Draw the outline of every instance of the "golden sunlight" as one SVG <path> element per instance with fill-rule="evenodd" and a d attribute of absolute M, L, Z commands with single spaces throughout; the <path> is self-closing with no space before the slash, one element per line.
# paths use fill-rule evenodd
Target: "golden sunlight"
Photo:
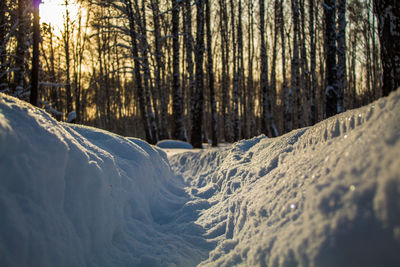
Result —
<path fill-rule="evenodd" d="M 66 12 L 65 0 L 42 0 L 40 7 L 40 21 L 49 24 L 57 30 L 63 30 L 63 23 Z M 78 12 L 78 7 L 74 0 L 68 0 L 68 10 L 70 14 L 70 18 L 73 20 L 76 16 Z"/>

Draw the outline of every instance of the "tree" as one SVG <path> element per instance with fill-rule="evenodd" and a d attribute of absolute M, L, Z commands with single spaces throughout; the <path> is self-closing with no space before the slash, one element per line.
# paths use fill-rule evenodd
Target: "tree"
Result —
<path fill-rule="evenodd" d="M 183 121 L 183 109 L 182 98 L 180 90 L 180 80 L 179 53 L 180 48 L 179 45 L 179 18 L 180 0 L 172 0 L 172 26 L 173 48 L 173 81 L 172 85 L 173 105 L 173 116 L 175 125 L 174 130 L 174 138 L 180 140 L 187 141 Z"/>
<path fill-rule="evenodd" d="M 338 113 L 338 105 L 339 95 L 337 85 L 337 76 L 336 69 L 337 71 L 336 60 L 336 53 L 337 49 L 336 44 L 336 20 L 335 22 L 336 11 L 335 0 L 326 0 L 323 4 L 324 9 L 325 35 L 325 55 L 326 75 L 325 80 L 326 112 L 326 116 L 330 117 Z"/>
<path fill-rule="evenodd" d="M 195 88 L 193 105 L 192 110 L 192 119 L 191 140 L 191 144 L 196 148 L 202 148 L 202 129 L 203 119 L 202 121 L 203 113 L 203 89 L 204 85 L 203 76 L 203 66 L 204 44 L 204 4 L 205 0 L 198 0 L 196 3 L 196 19 L 197 23 L 195 59 L 196 73 L 196 84 Z"/>
<path fill-rule="evenodd" d="M 139 102 L 139 106 L 146 138 L 147 142 L 154 144 L 155 140 L 151 132 L 149 122 L 148 113 L 146 107 L 145 101 L 144 90 L 142 83 L 141 74 L 140 69 L 141 71 L 141 62 L 139 61 L 139 57 L 137 41 L 137 33 L 135 27 L 135 17 L 133 11 L 131 0 L 124 0 L 126 11 L 127 16 L 129 21 L 129 32 L 131 44 L 131 49 L 132 55 L 134 62 L 134 68 L 135 80 L 137 88 L 138 98 Z"/>
<path fill-rule="evenodd" d="M 27 32 L 30 27 L 28 25 L 30 24 L 28 12 L 29 8 L 29 3 L 25 0 L 18 0 L 17 15 L 17 23 L 16 40 L 17 42 L 16 47 L 15 58 L 14 78 L 13 94 L 17 96 L 22 97 L 26 86 L 25 75 L 26 65 L 28 46 L 28 36 Z"/>
<path fill-rule="evenodd" d="M 64 46 L 66 69 L 65 68 L 66 78 L 66 98 L 67 114 L 68 114 L 73 111 L 72 100 L 71 82 L 70 73 L 70 67 L 71 63 L 70 58 L 70 40 L 72 32 L 71 18 L 70 17 L 69 10 L 68 5 L 69 7 L 69 0 L 65 0 L 64 3 L 65 7 L 64 26 L 64 30 L 62 38 L 63 38 Z"/>
<path fill-rule="evenodd" d="M 261 62 L 260 85 L 260 92 L 262 96 L 261 98 L 262 102 L 261 127 L 261 131 L 266 135 L 270 135 L 271 131 L 269 131 L 268 126 L 268 114 L 270 109 L 270 105 L 271 105 L 269 92 L 268 73 L 268 62 L 266 45 L 265 40 L 265 0 L 259 0 L 260 11 L 260 15 L 259 22 L 261 46 L 260 45 L 261 50 L 260 51 Z"/>
<path fill-rule="evenodd" d="M 31 82 L 30 103 L 33 105 L 37 106 L 38 104 L 38 98 L 39 70 L 39 49 L 40 33 L 40 29 L 39 8 L 40 0 L 33 0 L 33 6 L 34 10 L 33 12 L 34 16 L 33 25 L 33 44 L 32 67 Z"/>
<path fill-rule="evenodd" d="M 166 122 L 167 124 L 167 104 L 165 99 L 164 84 L 161 77 L 161 74 L 164 70 L 164 65 L 162 59 L 162 54 L 161 31 L 160 18 L 162 15 L 160 13 L 158 0 L 151 0 L 150 3 L 153 15 L 154 37 L 154 53 L 156 61 L 155 71 L 155 79 L 156 91 L 159 99 L 160 105 L 160 118 L 159 129 L 160 139 L 164 139 L 168 138 L 167 127 Z"/>
<path fill-rule="evenodd" d="M 387 96 L 392 91 L 396 90 L 400 85 L 400 2 L 397 0 L 374 0 L 374 11 L 378 19 L 378 30 L 381 47 L 381 55 L 383 74 L 383 81 L 382 90 L 383 96 Z"/>
<path fill-rule="evenodd" d="M 337 105 L 337 113 L 340 113 L 344 111 L 344 105 L 343 100 L 345 88 L 347 87 L 347 77 L 346 54 L 346 23 L 347 25 L 346 18 L 346 0 L 340 0 L 338 6 L 338 20 L 337 49 L 337 56 L 338 60 L 337 65 L 337 71 L 338 85 L 337 92 L 338 96 Z"/>
<path fill-rule="evenodd" d="M 206 20 L 207 42 L 207 61 L 208 81 L 208 85 L 210 94 L 211 110 L 211 132 L 212 146 L 214 147 L 218 146 L 218 135 L 217 131 L 218 127 L 217 123 L 217 118 L 216 101 L 214 83 L 213 61 L 212 48 L 211 21 L 210 16 L 211 18 L 211 9 L 210 0 L 205 0 L 206 10 Z"/>
<path fill-rule="evenodd" d="M 8 1 L 1 1 L 0 4 L 0 91 L 2 91 L 8 89 L 8 83 L 7 76 L 8 78 L 7 56 L 6 49 L 10 33 L 9 30 L 9 19 L 7 15 L 9 14 L 7 2 Z"/>
<path fill-rule="evenodd" d="M 317 90 L 317 86 L 316 63 L 316 50 L 315 35 L 314 16 L 315 18 L 314 10 L 315 0 L 308 0 L 309 4 L 309 24 L 310 46 L 310 61 L 311 83 L 311 106 L 310 104 L 311 110 L 310 109 L 311 117 L 311 124 L 314 125 L 317 121 L 317 114 L 318 114 L 316 98 Z"/>

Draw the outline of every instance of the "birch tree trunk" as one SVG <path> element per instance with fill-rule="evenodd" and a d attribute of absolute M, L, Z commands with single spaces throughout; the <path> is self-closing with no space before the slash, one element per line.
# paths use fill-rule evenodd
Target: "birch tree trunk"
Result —
<path fill-rule="evenodd" d="M 230 45 L 229 47 L 228 26 L 228 17 L 226 0 L 219 0 L 219 12 L 220 14 L 219 21 L 221 40 L 221 51 L 222 63 L 221 61 L 222 69 L 222 102 L 221 106 L 222 111 L 223 123 L 224 134 L 223 135 L 226 142 L 232 142 L 233 138 L 230 130 L 231 128 L 230 112 L 229 93 L 230 84 L 229 79 L 229 70 L 228 66 L 229 58 L 229 53 Z"/>
<path fill-rule="evenodd" d="M 206 19 L 207 41 L 207 66 L 209 87 L 211 107 L 211 132 L 212 146 L 217 148 L 218 144 L 218 123 L 217 118 L 216 101 L 214 83 L 213 61 L 212 48 L 212 44 L 211 21 L 211 9 L 210 0 L 205 0 L 206 10 L 206 16 L 205 14 Z"/>
<path fill-rule="evenodd" d="M 172 25 L 173 47 L 173 81 L 172 86 L 173 106 L 174 130 L 174 139 L 186 141 L 187 140 L 184 127 L 183 120 L 183 115 L 182 98 L 180 90 L 180 64 L 179 59 L 180 55 L 179 39 L 179 18 L 180 0 L 172 0 Z"/>
<path fill-rule="evenodd" d="M 156 143 L 159 139 L 158 129 L 157 124 L 157 118 L 158 120 L 157 114 L 156 95 L 153 91 L 153 85 L 151 81 L 150 66 L 148 57 L 149 49 L 149 45 L 147 41 L 147 25 L 145 8 L 146 6 L 146 0 L 142 0 L 142 5 L 141 10 L 142 8 L 141 25 L 141 34 L 142 60 L 142 66 L 144 74 L 143 77 L 145 93 L 147 111 L 149 116 L 149 121 L 152 133 L 153 139 L 153 143 Z M 151 95 L 153 97 L 151 100 Z"/>
<path fill-rule="evenodd" d="M 71 63 L 70 58 L 70 40 L 72 32 L 71 31 L 71 23 L 69 11 L 69 0 L 65 0 L 64 2 L 65 8 L 64 29 L 63 36 L 64 49 L 64 53 L 66 66 L 65 72 L 66 78 L 66 104 L 67 116 L 73 110 L 72 101 L 71 81 L 70 74 L 70 67 Z"/>
<path fill-rule="evenodd" d="M 159 110 L 160 112 L 160 116 L 159 131 L 160 139 L 167 139 L 168 137 L 167 128 L 166 124 L 168 120 L 167 116 L 168 112 L 167 108 L 168 108 L 167 102 L 165 98 L 165 90 L 161 75 L 164 67 L 162 59 L 162 55 L 161 32 L 160 18 L 161 14 L 160 13 L 158 0 L 151 0 L 150 5 L 151 5 L 153 16 L 152 14 L 154 29 L 154 39 L 155 37 L 154 51 L 156 62 L 155 71 L 155 83 L 156 87 L 155 90 L 158 96 L 160 104 Z"/>
<path fill-rule="evenodd" d="M 141 76 L 141 64 L 139 60 L 139 56 L 137 42 L 137 33 L 135 27 L 135 19 L 132 6 L 131 0 L 124 0 L 126 11 L 128 17 L 129 23 L 129 32 L 131 44 L 131 51 L 134 62 L 134 73 L 137 90 L 139 105 L 140 112 L 144 130 L 147 142 L 152 143 L 156 143 L 151 133 L 149 122 L 148 114 L 146 109 L 144 91 Z"/>
<path fill-rule="evenodd" d="M 273 135 L 268 126 L 270 121 L 268 121 L 270 106 L 271 104 L 270 99 L 268 79 L 268 61 L 266 48 L 265 37 L 265 0 L 259 0 L 260 12 L 260 34 L 261 48 L 260 55 L 261 59 L 260 88 L 260 92 L 262 96 L 262 103 L 261 126 L 261 130 L 265 135 L 269 136 Z"/>
<path fill-rule="evenodd" d="M 232 42 L 233 46 L 232 54 L 233 74 L 233 88 L 232 92 L 233 104 L 233 138 L 236 142 L 240 137 L 240 132 L 239 111 L 239 86 L 238 67 L 238 63 L 236 37 L 237 34 L 235 30 L 235 14 L 234 16 L 235 11 L 234 4 L 233 0 L 230 0 L 231 25 Z"/>

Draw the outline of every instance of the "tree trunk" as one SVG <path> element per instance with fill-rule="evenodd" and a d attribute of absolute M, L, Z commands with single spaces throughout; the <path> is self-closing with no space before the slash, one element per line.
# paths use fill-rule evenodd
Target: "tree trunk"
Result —
<path fill-rule="evenodd" d="M 204 0 L 198 0 L 196 3 L 197 11 L 196 18 L 197 22 L 196 43 L 195 57 L 196 71 L 196 85 L 194 94 L 194 98 L 192 110 L 192 119 L 191 140 L 191 144 L 196 148 L 202 148 L 202 144 L 203 110 L 203 89 L 204 85 L 203 76 L 203 66 L 204 44 Z"/>
<path fill-rule="evenodd" d="M 347 76 L 346 53 L 346 23 L 347 25 L 346 18 L 346 0 L 340 0 L 338 6 L 338 37 L 337 41 L 338 47 L 337 54 L 338 58 L 338 62 L 337 69 L 338 87 L 337 94 L 338 92 L 337 112 L 340 113 L 344 111 L 344 93 L 346 89 L 347 85 Z"/>
<path fill-rule="evenodd" d="M 38 106 L 39 76 L 39 53 L 40 31 L 40 27 L 39 8 L 40 0 L 34 0 L 34 4 L 33 6 L 34 10 L 33 31 L 33 46 L 32 65 L 31 86 L 30 99 L 30 103 L 35 106 Z"/>
<path fill-rule="evenodd" d="M 151 5 L 153 14 L 154 34 L 155 41 L 154 50 L 156 60 L 155 73 L 155 83 L 156 87 L 155 90 L 158 96 L 160 104 L 160 116 L 159 131 L 160 139 L 168 139 L 167 125 L 168 117 L 167 119 L 168 112 L 167 107 L 168 109 L 168 104 L 165 98 L 165 90 L 161 75 L 164 67 L 162 59 L 162 52 L 161 33 L 160 16 L 161 16 L 159 8 L 158 0 L 151 0 Z"/>
<path fill-rule="evenodd" d="M 335 0 L 326 0 L 323 4 L 324 9 L 325 31 L 325 57 L 326 73 L 325 80 L 326 112 L 326 117 L 330 117 L 338 113 L 338 109 L 337 111 L 339 97 L 337 85 L 336 60 L 336 23 L 335 19 L 336 11 Z"/>
<path fill-rule="evenodd" d="M 16 34 L 16 42 L 17 40 L 16 49 L 15 59 L 14 80 L 13 91 L 12 93 L 16 96 L 22 96 L 23 92 L 25 88 L 25 65 L 27 49 L 28 49 L 27 45 L 27 35 L 28 37 L 27 30 L 29 29 L 27 19 L 28 21 L 28 5 L 27 0 L 18 0 L 17 16 L 18 22 L 18 26 Z"/>
<path fill-rule="evenodd" d="M 265 135 L 270 136 L 272 135 L 272 130 L 271 132 L 268 126 L 269 124 L 268 119 L 271 102 L 270 101 L 269 89 L 268 78 L 268 62 L 266 45 L 265 40 L 265 0 L 259 0 L 260 12 L 260 28 L 261 52 L 260 50 L 261 63 L 260 92 L 262 96 L 262 103 L 261 126 L 261 130 Z"/>
<path fill-rule="evenodd" d="M 232 92 L 233 104 L 233 137 L 234 141 L 238 141 L 240 137 L 240 133 L 239 112 L 239 90 L 238 67 L 238 63 L 236 38 L 235 23 L 235 14 L 234 16 L 235 11 L 234 4 L 233 0 L 230 0 L 231 25 L 232 33 L 232 40 L 233 48 L 232 52 L 233 76 L 233 88 Z"/>
<path fill-rule="evenodd" d="M 317 87 L 316 64 L 316 47 L 315 38 L 314 15 L 314 10 L 315 0 L 308 0 L 309 4 L 309 24 L 310 46 L 310 61 L 311 83 L 311 106 L 310 104 L 311 124 L 313 125 L 317 122 L 318 118 L 317 117 L 318 112 L 316 100 Z"/>
<path fill-rule="evenodd" d="M 174 139 L 186 141 L 187 140 L 184 127 L 183 120 L 183 115 L 182 98 L 180 90 L 180 81 L 179 52 L 180 49 L 179 44 L 179 17 L 180 1 L 176 0 L 172 0 L 172 25 L 173 47 L 173 81 L 172 85 L 173 107 L 173 116 L 175 125 L 174 130 Z"/>
<path fill-rule="evenodd" d="M 206 0 L 206 18 L 207 40 L 207 66 L 209 78 L 208 80 L 209 84 L 210 99 L 211 107 L 211 132 L 212 146 L 217 148 L 218 144 L 218 125 L 217 118 L 216 101 L 214 83 L 213 60 L 212 50 L 211 19 L 210 20 L 211 14 L 211 9 L 210 0 Z"/>
<path fill-rule="evenodd" d="M 6 14 L 8 11 L 7 1 L 1 1 L 0 4 L 0 91 L 6 90 L 9 88 L 8 81 L 7 55 L 6 49 L 8 41 L 6 40 L 7 36 L 7 32 L 9 31 L 9 27 L 7 19 Z"/>
<path fill-rule="evenodd" d="M 381 55 L 383 75 L 382 94 L 386 97 L 390 92 L 399 88 L 400 84 L 400 2 L 397 0 L 374 0 L 374 11 L 378 19 L 378 29 L 381 46 Z"/>
<path fill-rule="evenodd" d="M 149 121 L 152 133 L 153 139 L 153 143 L 156 143 L 159 139 L 158 129 L 157 126 L 156 95 L 153 91 L 153 86 L 151 80 L 150 67 L 149 58 L 148 60 L 149 46 L 147 40 L 147 26 L 145 10 L 146 1 L 142 0 L 142 5 L 141 28 L 141 42 L 142 50 L 141 48 L 142 54 L 142 66 L 144 73 L 143 77 L 145 93 L 146 102 L 147 110 L 149 117 Z M 152 106 L 151 96 L 153 96 L 153 104 Z"/>
<path fill-rule="evenodd" d="M 129 30 L 131 45 L 131 51 L 134 62 L 134 71 L 137 89 L 138 98 L 139 102 L 139 108 L 147 142 L 151 143 L 155 143 L 150 128 L 147 110 L 146 109 L 144 92 L 142 82 L 140 68 L 141 70 L 141 64 L 138 57 L 139 56 L 138 52 L 137 39 L 137 35 L 135 27 L 135 19 L 132 7 L 132 4 L 130 0 L 124 0 L 126 10 L 129 22 Z"/>
<path fill-rule="evenodd" d="M 219 0 L 219 6 L 220 20 L 219 20 L 221 40 L 221 51 L 222 63 L 221 61 L 222 69 L 222 90 L 222 110 L 224 138 L 226 142 L 232 142 L 233 140 L 231 129 L 230 110 L 229 95 L 230 87 L 228 61 L 229 63 L 229 44 L 228 31 L 227 27 L 228 23 L 227 7 L 226 0 Z"/>
<path fill-rule="evenodd" d="M 284 132 L 289 132 L 291 129 L 291 117 L 287 111 L 289 110 L 289 92 L 287 83 L 286 70 L 286 53 L 285 36 L 285 32 L 284 27 L 285 21 L 283 15 L 283 4 L 284 0 L 281 0 L 280 3 L 279 12 L 279 16 L 281 19 L 280 29 L 281 39 L 281 53 L 282 75 L 283 79 L 282 86 L 283 104 L 284 122 L 283 129 L 284 127 Z"/>

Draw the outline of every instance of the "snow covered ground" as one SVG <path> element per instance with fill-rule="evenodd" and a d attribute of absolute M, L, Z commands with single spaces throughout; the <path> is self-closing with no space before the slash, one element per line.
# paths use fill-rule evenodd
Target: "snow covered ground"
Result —
<path fill-rule="evenodd" d="M 0 93 L 0 266 L 290 266 L 400 266 L 400 144 L 400 90 L 388 97 L 381 99 L 371 105 L 344 113 L 311 127 L 298 130 L 274 139 L 261 136 L 219 148 L 166 154 L 163 150 L 138 139 L 121 137 L 98 129 L 56 122 L 43 111 Z"/>

